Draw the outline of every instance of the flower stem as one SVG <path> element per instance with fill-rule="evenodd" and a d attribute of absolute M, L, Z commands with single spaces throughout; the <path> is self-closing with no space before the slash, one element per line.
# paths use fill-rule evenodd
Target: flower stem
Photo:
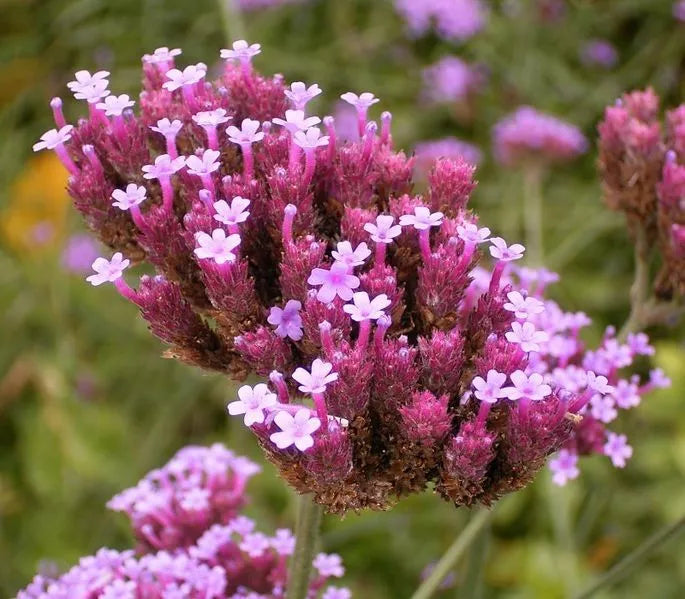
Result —
<path fill-rule="evenodd" d="M 221 15 L 225 39 L 229 46 L 234 41 L 245 38 L 245 28 L 240 9 L 237 5 L 236 0 L 218 0 L 219 8 Z"/>
<path fill-rule="evenodd" d="M 542 183 L 543 169 L 537 165 L 529 165 L 524 170 L 523 190 L 524 194 L 523 203 L 525 235 L 525 244 L 531 265 L 535 267 L 541 266 L 544 260 L 543 241 L 543 210 Z"/>
<path fill-rule="evenodd" d="M 427 577 L 411 597 L 411 599 L 428 599 L 437 591 L 440 585 L 449 572 L 456 564 L 471 544 L 477 537 L 479 533 L 491 519 L 492 512 L 484 509 L 475 513 L 465 528 L 458 536 Z"/>
<path fill-rule="evenodd" d="M 600 590 L 620 580 L 627 575 L 636 570 L 635 566 L 668 541 L 684 531 L 685 529 L 685 515 L 675 522 L 663 528 L 648 539 L 620 561 L 604 574 L 593 584 L 580 594 L 576 595 L 575 599 L 587 599 L 593 596 Z"/>
<path fill-rule="evenodd" d="M 295 551 L 291 561 L 291 565 L 288 578 L 287 592 L 286 599 L 306 599 L 311 575 L 313 557 L 320 534 L 320 527 L 323 510 L 319 504 L 315 503 L 310 495 L 301 495 L 299 499 L 296 529 L 296 542 Z"/>
<path fill-rule="evenodd" d="M 634 253 L 635 267 L 634 280 L 630 292 L 630 297 L 631 309 L 629 317 L 623 326 L 619 334 L 619 340 L 624 341 L 629 333 L 638 331 L 645 327 L 644 316 L 645 306 L 649 293 L 650 278 L 649 275 L 649 249 L 646 232 L 641 226 L 636 232 Z"/>

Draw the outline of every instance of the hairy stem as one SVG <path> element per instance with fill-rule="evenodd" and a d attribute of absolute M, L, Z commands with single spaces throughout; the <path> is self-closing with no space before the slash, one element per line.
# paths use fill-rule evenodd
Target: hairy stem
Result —
<path fill-rule="evenodd" d="M 638 228 L 636 233 L 634 255 L 635 265 L 634 280 L 630 292 L 630 298 L 631 308 L 629 316 L 622 328 L 619 334 L 619 339 L 623 342 L 629 333 L 641 330 L 646 324 L 644 317 L 645 309 L 649 294 L 650 281 L 649 272 L 649 250 L 646 232 L 643 228 Z"/>
<path fill-rule="evenodd" d="M 683 516 L 675 522 L 663 528 L 645 541 L 605 573 L 593 584 L 580 594 L 575 597 L 575 599 L 587 599 L 593 596 L 600 590 L 620 580 L 631 573 L 636 571 L 636 565 L 651 555 L 655 550 L 659 549 L 667 542 L 685 530 L 685 516 Z"/>
<path fill-rule="evenodd" d="M 428 599 L 439 589 L 440 585 L 449 572 L 451 571 L 471 544 L 477 537 L 479 533 L 491 519 L 492 512 L 484 509 L 475 513 L 468 524 L 455 540 L 438 562 L 427 578 L 421 584 L 411 597 L 411 599 Z"/>
<path fill-rule="evenodd" d="M 286 599 L 306 599 L 312 570 L 312 562 L 320 534 L 320 528 L 323 510 L 321 506 L 315 503 L 310 495 L 303 495 L 299 496 L 296 530 L 296 545 L 289 572 Z"/>
<path fill-rule="evenodd" d="M 525 233 L 525 243 L 530 264 L 535 267 L 541 267 L 544 259 L 543 240 L 543 208 L 542 187 L 543 169 L 539 166 L 534 164 L 526 167 L 523 174 L 524 179 L 523 184 L 523 214 Z"/>

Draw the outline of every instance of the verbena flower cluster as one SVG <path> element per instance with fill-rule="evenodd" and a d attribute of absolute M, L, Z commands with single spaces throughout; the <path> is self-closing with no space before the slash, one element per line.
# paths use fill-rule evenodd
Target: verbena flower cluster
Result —
<path fill-rule="evenodd" d="M 209 447 L 189 446 L 178 452 L 165 466 L 150 473 L 134 487 L 124 491 L 109 501 L 108 508 L 128 514 L 138 543 L 137 549 L 121 551 L 103 548 L 94 555 L 82 558 L 78 564 L 56 579 L 38 575 L 27 588 L 18 593 L 17 599 L 275 599 L 285 597 L 289 558 L 294 550 L 295 538 L 289 529 L 278 529 L 273 537 L 257 531 L 253 520 L 240 513 L 246 501 L 245 486 L 249 478 L 259 471 L 259 467 L 248 459 L 236 456 L 219 443 Z M 329 579 L 345 574 L 341 558 L 334 554 L 317 554 L 313 563 L 315 574 L 310 584 L 308 597 L 326 599 L 351 599 L 349 589 L 326 586 Z"/>
<path fill-rule="evenodd" d="M 675 296 L 685 296 L 685 104 L 666 112 L 664 127 L 660 122 L 658 97 L 652 89 L 624 94 L 613 106 L 606 107 L 604 119 L 599 126 L 599 164 L 605 200 L 610 208 L 621 211 L 626 215 L 629 229 L 634 235 L 639 230 L 644 230 L 649 248 L 657 247 L 663 259 L 661 269 L 655 281 L 655 293 L 658 298 L 669 300 Z"/>
<path fill-rule="evenodd" d="M 423 69 L 424 95 L 427 100 L 438 103 L 465 102 L 468 98 L 483 85 L 484 75 L 475 68 L 456 56 L 444 56 L 437 62 Z"/>
<path fill-rule="evenodd" d="M 574 126 L 548 114 L 542 113 L 529 106 L 523 106 L 497 123 L 493 129 L 493 152 L 497 161 L 504 165 L 511 166 L 527 163 L 539 163 L 544 164 L 568 162 L 586 151 L 588 146 L 587 141 L 581 132 Z"/>
<path fill-rule="evenodd" d="M 144 87 L 137 116 L 127 96 L 110 96 L 106 73 L 79 72 L 70 88 L 89 103 L 89 117 L 67 126 L 57 99 L 52 103 L 58 128 L 45 134 L 38 147 L 54 148 L 71 173 L 69 190 L 86 221 L 115 254 L 95 261 L 91 284 L 113 282 L 120 293 L 138 306 L 153 332 L 171 346 L 167 354 L 238 380 L 255 373 L 264 382 L 242 386 L 227 409 L 253 431 L 270 460 L 300 493 L 310 493 L 331 512 L 391 506 L 399 497 L 431 487 L 455 505 L 487 504 L 529 483 L 551 453 L 562 448 L 573 455 L 597 452 L 610 456 L 618 466 L 628 453 L 627 443 L 603 430 L 611 406 L 628 407 L 660 379 L 641 387 L 632 379 L 622 382 L 617 372 L 648 347 L 643 336 L 621 345 L 609 333 L 600 349 L 587 353 L 577 333 L 588 320 L 583 314 L 566 314 L 542 296 L 552 274 L 511 266 L 524 255 L 524 247 L 493 236 L 468 209 L 475 167 L 460 158 L 435 160 L 422 195 L 413 191 L 413 159 L 392 150 L 391 113 L 380 114 L 380 126 L 367 116 L 378 101 L 370 92 L 342 94 L 342 99 L 355 108 L 359 140 L 341 144 L 332 118 L 308 115 L 305 108 L 321 91 L 318 85 L 261 77 L 250 65 L 260 46 L 239 41 L 220 53 L 226 62 L 219 78 L 209 83 L 204 63 L 177 69 L 173 60 L 181 51 L 162 48 L 144 57 Z M 144 261 L 156 267 L 157 275 L 144 275 L 134 291 L 122 277 L 130 261 Z M 477 267 L 484 246 L 492 262 L 491 271 Z M 630 401 L 617 399 L 624 386 L 634 392 Z"/>
<path fill-rule="evenodd" d="M 472 37 L 482 29 L 485 24 L 486 16 L 486 10 L 481 0 L 395 0 L 396 9 L 406 21 L 411 35 L 420 36 L 425 34 L 433 28 L 438 35 L 444 39 L 456 41 L 464 41 Z"/>

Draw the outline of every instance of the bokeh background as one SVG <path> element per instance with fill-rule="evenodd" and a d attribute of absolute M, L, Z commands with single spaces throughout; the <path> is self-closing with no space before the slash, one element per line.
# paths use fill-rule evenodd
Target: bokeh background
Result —
<path fill-rule="evenodd" d="M 627 89 L 652 85 L 671 106 L 685 99 L 685 23 L 678 20 L 671 0 L 513 0 L 488 3 L 483 27 L 467 40 L 443 39 L 433 31 L 413 35 L 391 0 L 299 0 L 283 6 L 247 9 L 260 2 L 215 0 L 0 0 L 0 272 L 0 595 L 11 596 L 39 570 L 55 571 L 104 545 L 122 548 L 131 542 L 123 518 L 106 512 L 105 501 L 188 443 L 219 441 L 264 463 L 251 436 L 224 413 L 233 388 L 227 381 L 161 358 L 162 349 L 131 306 L 111 288 L 92 288 L 82 280 L 96 249 L 86 237 L 64 191 L 67 176 L 52 153 L 32 154 L 31 145 L 52 123 L 47 101 L 56 94 L 65 98 L 67 118 L 73 121 L 84 107 L 68 99 L 65 84 L 78 68 L 110 70 L 113 91 L 137 95 L 141 54 L 163 45 L 183 48 L 182 64 L 212 61 L 229 40 L 243 38 L 263 44 L 255 65 L 264 73 L 281 72 L 289 80 L 316 82 L 325 90 L 313 110 L 321 115 L 340 111 L 336 98 L 344 91 L 373 91 L 392 114 L 396 144 L 411 149 L 420 141 L 455 136 L 476 145 L 483 152 L 473 206 L 491 229 L 511 240 L 521 239 L 521 173 L 498 166 L 491 156 L 491 127 L 519 104 L 530 104 L 580 126 L 591 142 L 589 151 L 573 163 L 550 170 L 545 179 L 545 241 L 548 267 L 562 274 L 552 294 L 568 310 L 585 310 L 595 321 L 585 336 L 596 341 L 606 325 L 626 320 L 633 254 L 621 217 L 604 209 L 595 168 L 595 127 L 604 107 Z M 445 597 L 568 598 L 660 526 L 679 517 L 685 505 L 685 353 L 681 328 L 651 330 L 658 351 L 651 364 L 662 367 L 673 380 L 673 388 L 652 393 L 639 409 L 623 415 L 618 428 L 629 436 L 636 454 L 626 469 L 618 472 L 602 457 L 585 460 L 583 477 L 564 488 L 553 488 L 547 471 L 529 488 L 499 503 L 491 530 L 474 546 L 457 570 Z M 401 502 L 394 511 L 325 520 L 325 549 L 343 554 L 348 571 L 345 581 L 364 599 L 409 597 L 427 563 L 438 558 L 469 517 L 427 494 Z M 681 597 L 685 582 L 685 538 L 668 545 L 601 597 Z M 294 524 L 294 499 L 267 463 L 252 485 L 250 513 L 264 520 L 263 529 Z M 476 71 L 479 83 L 464 96 L 437 101 L 426 87 L 422 70 L 446 56 L 458 56 Z M 609 40 L 617 54 L 600 65 L 587 60 L 588 41 Z"/>

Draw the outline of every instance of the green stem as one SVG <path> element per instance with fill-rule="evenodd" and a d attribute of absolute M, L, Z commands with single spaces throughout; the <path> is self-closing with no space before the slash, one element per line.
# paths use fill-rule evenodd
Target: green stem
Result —
<path fill-rule="evenodd" d="M 492 515 L 490 511 L 484 509 L 475 513 L 464 530 L 459 535 L 435 566 L 429 575 L 418 588 L 411 597 L 411 599 L 428 599 L 435 593 L 446 576 L 454 567 L 464 553 L 489 521 Z"/>
<path fill-rule="evenodd" d="M 600 590 L 620 580 L 631 573 L 636 571 L 635 566 L 645 559 L 656 550 L 662 547 L 665 543 L 685 530 L 685 516 L 682 516 L 679 520 L 663 528 L 648 539 L 620 561 L 604 574 L 592 585 L 580 594 L 575 597 L 575 599 L 587 599 L 591 597 Z"/>
<path fill-rule="evenodd" d="M 463 592 L 460 596 L 461 599 L 482 599 L 484 592 L 484 571 L 490 546 L 491 538 L 491 527 L 488 523 L 475 540 L 469 553 L 468 564 L 463 584 Z"/>
<path fill-rule="evenodd" d="M 634 253 L 635 267 L 634 280 L 630 292 L 631 311 L 627 320 L 620 332 L 618 337 L 620 341 L 624 341 L 629 333 L 639 331 L 647 324 L 644 317 L 645 309 L 649 294 L 650 281 L 649 272 L 649 249 L 646 232 L 643 228 L 638 228 L 636 233 Z"/>
<path fill-rule="evenodd" d="M 542 185 L 543 169 L 539 166 L 534 164 L 526 167 L 523 174 L 524 179 L 523 184 L 523 214 L 525 233 L 525 242 L 528 258 L 531 265 L 535 267 L 542 266 L 544 258 L 543 241 L 543 210 Z"/>
<path fill-rule="evenodd" d="M 225 39 L 228 45 L 237 40 L 245 38 L 245 26 L 240 8 L 236 5 L 236 0 L 217 0 L 221 16 Z"/>
<path fill-rule="evenodd" d="M 312 570 L 312 562 L 320 534 L 320 528 L 323 510 L 321 506 L 315 503 L 310 495 L 303 495 L 299 497 L 296 530 L 296 544 L 294 554 L 292 558 L 288 578 L 287 599 L 306 599 Z"/>

